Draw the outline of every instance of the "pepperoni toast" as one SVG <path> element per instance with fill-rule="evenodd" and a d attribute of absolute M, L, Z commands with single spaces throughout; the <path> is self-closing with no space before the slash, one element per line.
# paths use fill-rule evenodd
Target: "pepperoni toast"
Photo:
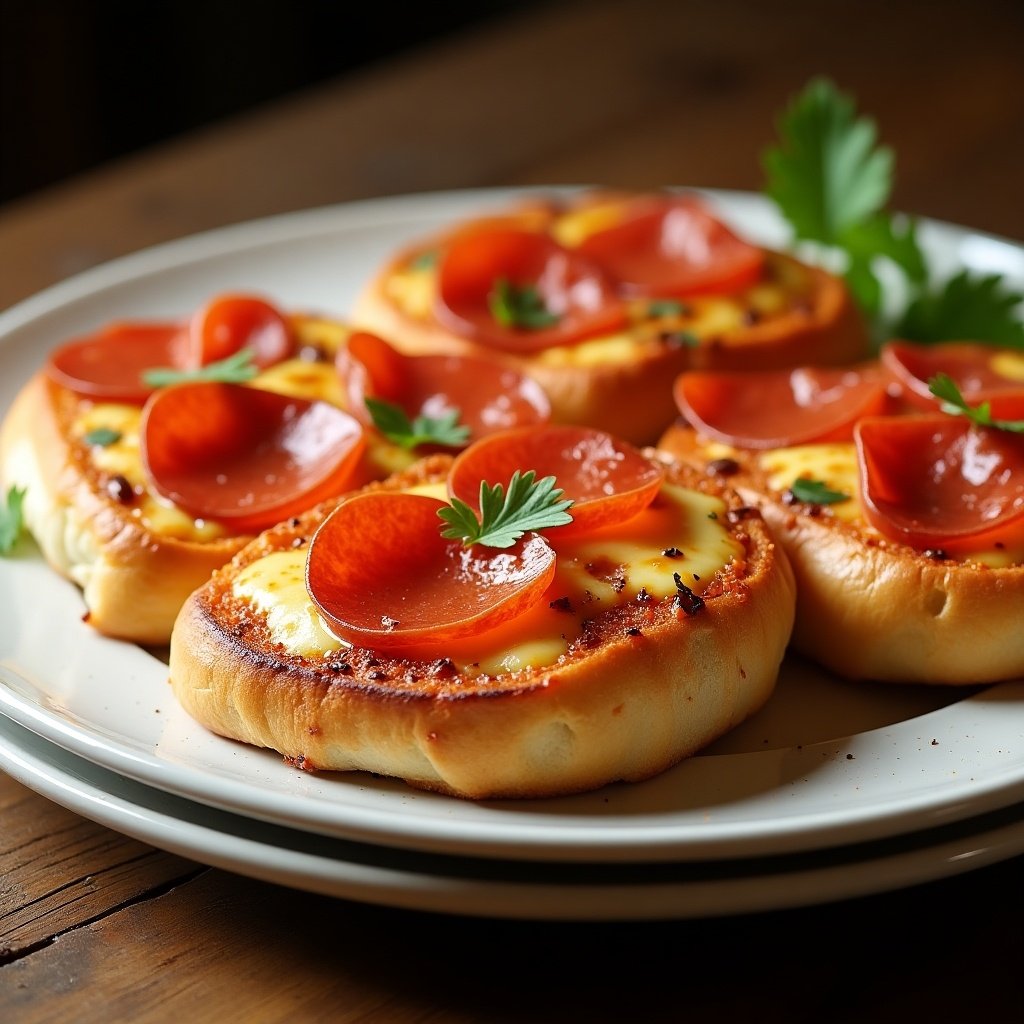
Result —
<path fill-rule="evenodd" d="M 83 588 L 87 622 L 105 634 L 148 644 L 166 644 L 177 612 L 187 595 L 261 530 L 320 501 L 386 475 L 418 457 L 417 445 L 433 436 L 401 433 L 402 424 L 439 423 L 448 429 L 439 439 L 456 450 L 489 431 L 548 419 L 548 400 L 533 381 L 487 363 L 465 366 L 465 358 L 404 357 L 380 338 L 352 334 L 345 325 L 304 314 L 284 314 L 258 295 L 219 295 L 182 322 L 118 322 L 54 348 L 42 370 L 24 386 L 0 428 L 0 482 L 24 490 L 24 520 L 51 566 Z M 396 429 L 378 430 L 367 411 L 372 400 L 390 413 Z"/>
<path fill-rule="evenodd" d="M 295 517 L 261 534 L 186 600 L 170 643 L 170 679 L 185 709 L 212 732 L 280 752 L 293 764 L 310 770 L 365 770 L 403 779 L 414 786 L 474 799 L 553 796 L 593 789 L 613 781 L 646 779 L 699 750 L 762 706 L 772 692 L 791 629 L 795 597 L 791 570 L 761 520 L 726 486 L 692 469 L 584 427 L 542 426 L 499 432 L 452 456 L 433 455 L 383 482 Z"/>
<path fill-rule="evenodd" d="M 806 368 L 788 372 L 680 375 L 675 387 L 682 418 L 664 434 L 659 447 L 728 481 L 762 512 L 790 559 L 799 586 L 793 647 L 845 678 L 960 685 L 991 682 L 1024 675 L 1024 635 L 1018 625 L 1024 598 L 1024 434 L 1024 361 L 1019 354 L 967 343 L 948 343 L 927 348 L 895 341 L 883 347 L 880 360 L 843 370 Z"/>
<path fill-rule="evenodd" d="M 552 400 L 554 422 L 596 426 L 637 444 L 653 443 L 675 416 L 670 382 L 687 368 L 773 368 L 804 364 L 841 364 L 867 357 L 870 339 L 864 323 L 842 280 L 783 253 L 766 250 L 739 237 L 696 195 L 680 193 L 616 194 L 593 191 L 565 201 L 540 200 L 454 226 L 438 236 L 413 243 L 377 272 L 354 305 L 353 323 L 379 332 L 410 353 L 442 351 L 483 355 L 535 377 Z"/>

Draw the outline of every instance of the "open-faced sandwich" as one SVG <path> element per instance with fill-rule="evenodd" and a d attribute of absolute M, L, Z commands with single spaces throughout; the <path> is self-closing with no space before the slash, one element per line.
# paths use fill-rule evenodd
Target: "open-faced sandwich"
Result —
<path fill-rule="evenodd" d="M 386 475 L 430 450 L 457 450 L 492 431 L 547 420 L 550 406 L 539 386 L 514 371 L 464 357 L 407 357 L 377 337 L 352 333 L 342 324 L 303 314 L 285 314 L 259 295 L 223 294 L 180 322 L 118 322 L 54 348 L 42 369 L 23 387 L 0 427 L 0 487 L 20 493 L 25 521 L 49 564 L 83 588 L 87 622 L 105 634 L 144 643 L 165 645 L 183 599 L 261 530 L 324 499 Z"/>
<path fill-rule="evenodd" d="M 554 422 L 595 426 L 637 444 L 653 443 L 674 418 L 671 383 L 685 369 L 759 368 L 841 364 L 865 358 L 870 349 L 867 329 L 843 281 L 824 270 L 742 239 L 694 192 L 622 194 L 594 190 L 563 199 L 540 199 L 449 227 L 437 236 L 418 240 L 399 253 L 368 282 L 351 313 L 354 324 L 380 333 L 407 352 L 450 352 L 483 356 L 534 377 L 550 397 Z"/>
<path fill-rule="evenodd" d="M 688 373 L 679 376 L 675 390 L 682 418 L 662 438 L 660 449 L 706 467 L 711 476 L 730 483 L 763 514 L 789 556 L 799 587 L 793 647 L 844 677 L 885 681 L 966 684 L 993 682 L 1024 675 L 1024 632 L 1019 627 L 1024 601 L 1024 364 L 1021 354 L 972 343 L 947 343 L 926 347 L 894 341 L 883 347 L 880 359 L 845 369 L 802 368 L 784 372 Z"/>
<path fill-rule="evenodd" d="M 591 429 L 550 425 L 502 431 L 472 444 L 457 456 L 431 455 L 399 474 L 285 521 L 258 536 L 185 602 L 170 644 L 170 681 L 177 697 L 192 717 L 217 734 L 278 751 L 294 764 L 312 770 L 363 770 L 403 779 L 415 786 L 468 798 L 539 797 L 590 790 L 611 782 L 649 778 L 702 748 L 759 709 L 772 693 L 791 630 L 795 600 L 792 573 L 759 516 L 719 480 Z"/>

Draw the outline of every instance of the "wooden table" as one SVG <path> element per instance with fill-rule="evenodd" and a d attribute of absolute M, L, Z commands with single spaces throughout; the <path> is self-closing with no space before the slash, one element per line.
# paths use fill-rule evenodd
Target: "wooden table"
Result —
<path fill-rule="evenodd" d="M 669 183 L 759 189 L 759 158 L 779 110 L 813 73 L 827 73 L 877 118 L 883 140 L 897 149 L 896 207 L 1024 240 L 1024 7 L 1004 0 L 772 4 L 719 0 L 562 3 L 457 37 L 200 132 L 0 209 L 0 308 L 80 270 L 156 242 L 259 216 L 375 195 L 486 185 L 596 182 L 639 187 Z M 100 827 L 0 776 L 0 1019 L 6 1023 L 65 1021 L 533 1021 L 596 1020 L 925 1021 L 1018 1019 L 1024 995 L 1024 901 L 1020 858 L 907 890 L 810 908 L 706 920 L 541 924 L 428 914 L 347 902 L 273 886 L 172 856 Z"/>

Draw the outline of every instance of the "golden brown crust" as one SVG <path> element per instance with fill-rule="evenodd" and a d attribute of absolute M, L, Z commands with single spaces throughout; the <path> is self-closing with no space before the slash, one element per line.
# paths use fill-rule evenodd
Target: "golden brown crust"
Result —
<path fill-rule="evenodd" d="M 604 357 L 573 359 L 573 345 L 524 355 L 501 352 L 454 335 L 429 314 L 424 317 L 410 315 L 389 295 L 389 283 L 400 268 L 443 243 L 444 235 L 407 247 L 378 271 L 358 296 L 350 320 L 358 327 L 375 332 L 412 355 L 440 351 L 494 359 L 536 379 L 550 396 L 555 422 L 590 425 L 640 445 L 654 443 L 676 416 L 671 385 L 677 375 L 687 369 L 772 369 L 804 364 L 835 365 L 863 360 L 870 347 L 865 324 L 843 281 L 821 269 L 802 264 L 789 255 L 767 252 L 768 276 L 783 277 L 797 267 L 805 278 L 801 299 L 790 308 L 742 325 L 698 337 L 698 345 L 680 344 L 677 336 L 654 320 L 630 328 L 631 344 Z M 594 194 L 579 201 L 574 208 L 601 201 L 606 196 Z M 553 208 L 544 213 L 531 206 L 535 217 L 554 216 Z"/>
<path fill-rule="evenodd" d="M 68 431 L 76 399 L 38 374 L 23 387 L 0 427 L 0 475 L 4 488 L 15 484 L 26 488 L 24 511 L 27 525 L 50 566 L 82 588 L 89 623 L 104 634 L 146 644 L 167 644 L 175 617 L 186 597 L 252 537 L 224 537 L 204 542 L 164 537 L 143 526 L 130 505 L 119 502 L 107 492 L 103 478 L 90 463 L 85 446 L 72 441 Z"/>
<path fill-rule="evenodd" d="M 638 780 L 653 776 L 700 749 L 759 709 L 772 692 L 791 627 L 794 595 L 791 572 L 757 517 L 730 527 L 745 546 L 747 560 L 724 568 L 705 593 L 705 609 L 691 617 L 674 608 L 671 600 L 628 604 L 594 618 L 584 636 L 557 665 L 475 678 L 460 673 L 450 661 L 411 662 L 357 649 L 320 657 L 295 657 L 272 645 L 260 614 L 233 595 L 231 582 L 250 561 L 308 538 L 330 504 L 263 534 L 186 601 L 171 641 L 170 673 L 173 690 L 188 712 L 215 733 L 276 750 L 306 768 L 340 770 L 360 769 L 403 778 L 415 786 L 469 798 L 537 797 L 586 791 L 616 780 Z M 412 473 L 442 479 L 449 460 L 441 456 L 415 467 Z M 678 482 L 696 481 L 696 474 L 673 470 Z M 404 474 L 381 486 L 406 486 L 411 478 Z"/>
<path fill-rule="evenodd" d="M 1024 635 L 1019 626 L 1019 613 L 1024 590 L 1024 565 L 996 568 L 932 556 L 883 538 L 861 520 L 846 523 L 822 507 L 787 503 L 770 486 L 752 456 L 735 455 L 741 471 L 728 477 L 730 484 L 759 509 L 789 557 L 797 583 L 797 609 L 792 648 L 845 678 L 892 682 L 965 685 L 995 682 L 1024 675 Z M 686 426 L 675 425 L 665 434 L 658 448 L 698 465 L 707 461 L 699 436 Z"/>

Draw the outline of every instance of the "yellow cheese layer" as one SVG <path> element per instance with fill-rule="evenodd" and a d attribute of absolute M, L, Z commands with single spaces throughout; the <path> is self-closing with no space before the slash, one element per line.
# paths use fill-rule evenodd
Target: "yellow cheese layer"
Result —
<path fill-rule="evenodd" d="M 821 481 L 830 489 L 849 495 L 847 500 L 830 504 L 826 507 L 836 517 L 869 533 L 875 532 L 864 516 L 859 489 L 859 472 L 854 443 L 830 443 L 805 445 L 775 450 L 759 455 L 760 469 L 769 474 L 768 484 L 775 491 L 780 493 L 789 489 L 795 480 L 801 477 Z M 1024 547 L 987 549 L 958 556 L 959 561 L 980 563 L 995 568 L 1020 564 L 1024 559 Z"/>
<path fill-rule="evenodd" d="M 83 402 L 78 416 L 72 426 L 72 436 L 80 440 L 96 429 L 107 428 L 119 434 L 118 439 L 107 445 L 90 445 L 90 456 L 94 466 L 102 473 L 123 477 L 136 492 L 137 497 L 130 512 L 148 529 L 161 536 L 188 540 L 209 541 L 230 532 L 221 524 L 194 518 L 148 488 L 141 460 L 140 437 L 141 408 L 131 405 Z M 294 397 L 325 400 L 340 404 L 340 386 L 333 362 L 313 362 L 292 358 L 263 371 L 251 381 L 251 385 Z"/>
<path fill-rule="evenodd" d="M 649 508 L 630 522 L 598 532 L 580 540 L 558 541 L 556 530 L 548 537 L 558 553 L 555 579 L 542 600 L 518 619 L 473 639 L 445 645 L 444 652 L 465 675 L 500 673 L 555 664 L 580 634 L 583 622 L 617 605 L 635 600 L 642 589 L 656 599 L 676 595 L 675 573 L 693 591 L 700 595 L 718 570 L 743 553 L 741 547 L 721 524 L 724 505 L 719 499 L 667 484 Z M 249 564 L 232 585 L 235 597 L 249 601 L 266 616 L 272 639 L 292 654 L 310 657 L 327 654 L 345 645 L 331 634 L 317 614 L 304 587 L 305 550 L 277 552 Z M 436 486 L 419 489 L 419 493 L 437 493 Z"/>

